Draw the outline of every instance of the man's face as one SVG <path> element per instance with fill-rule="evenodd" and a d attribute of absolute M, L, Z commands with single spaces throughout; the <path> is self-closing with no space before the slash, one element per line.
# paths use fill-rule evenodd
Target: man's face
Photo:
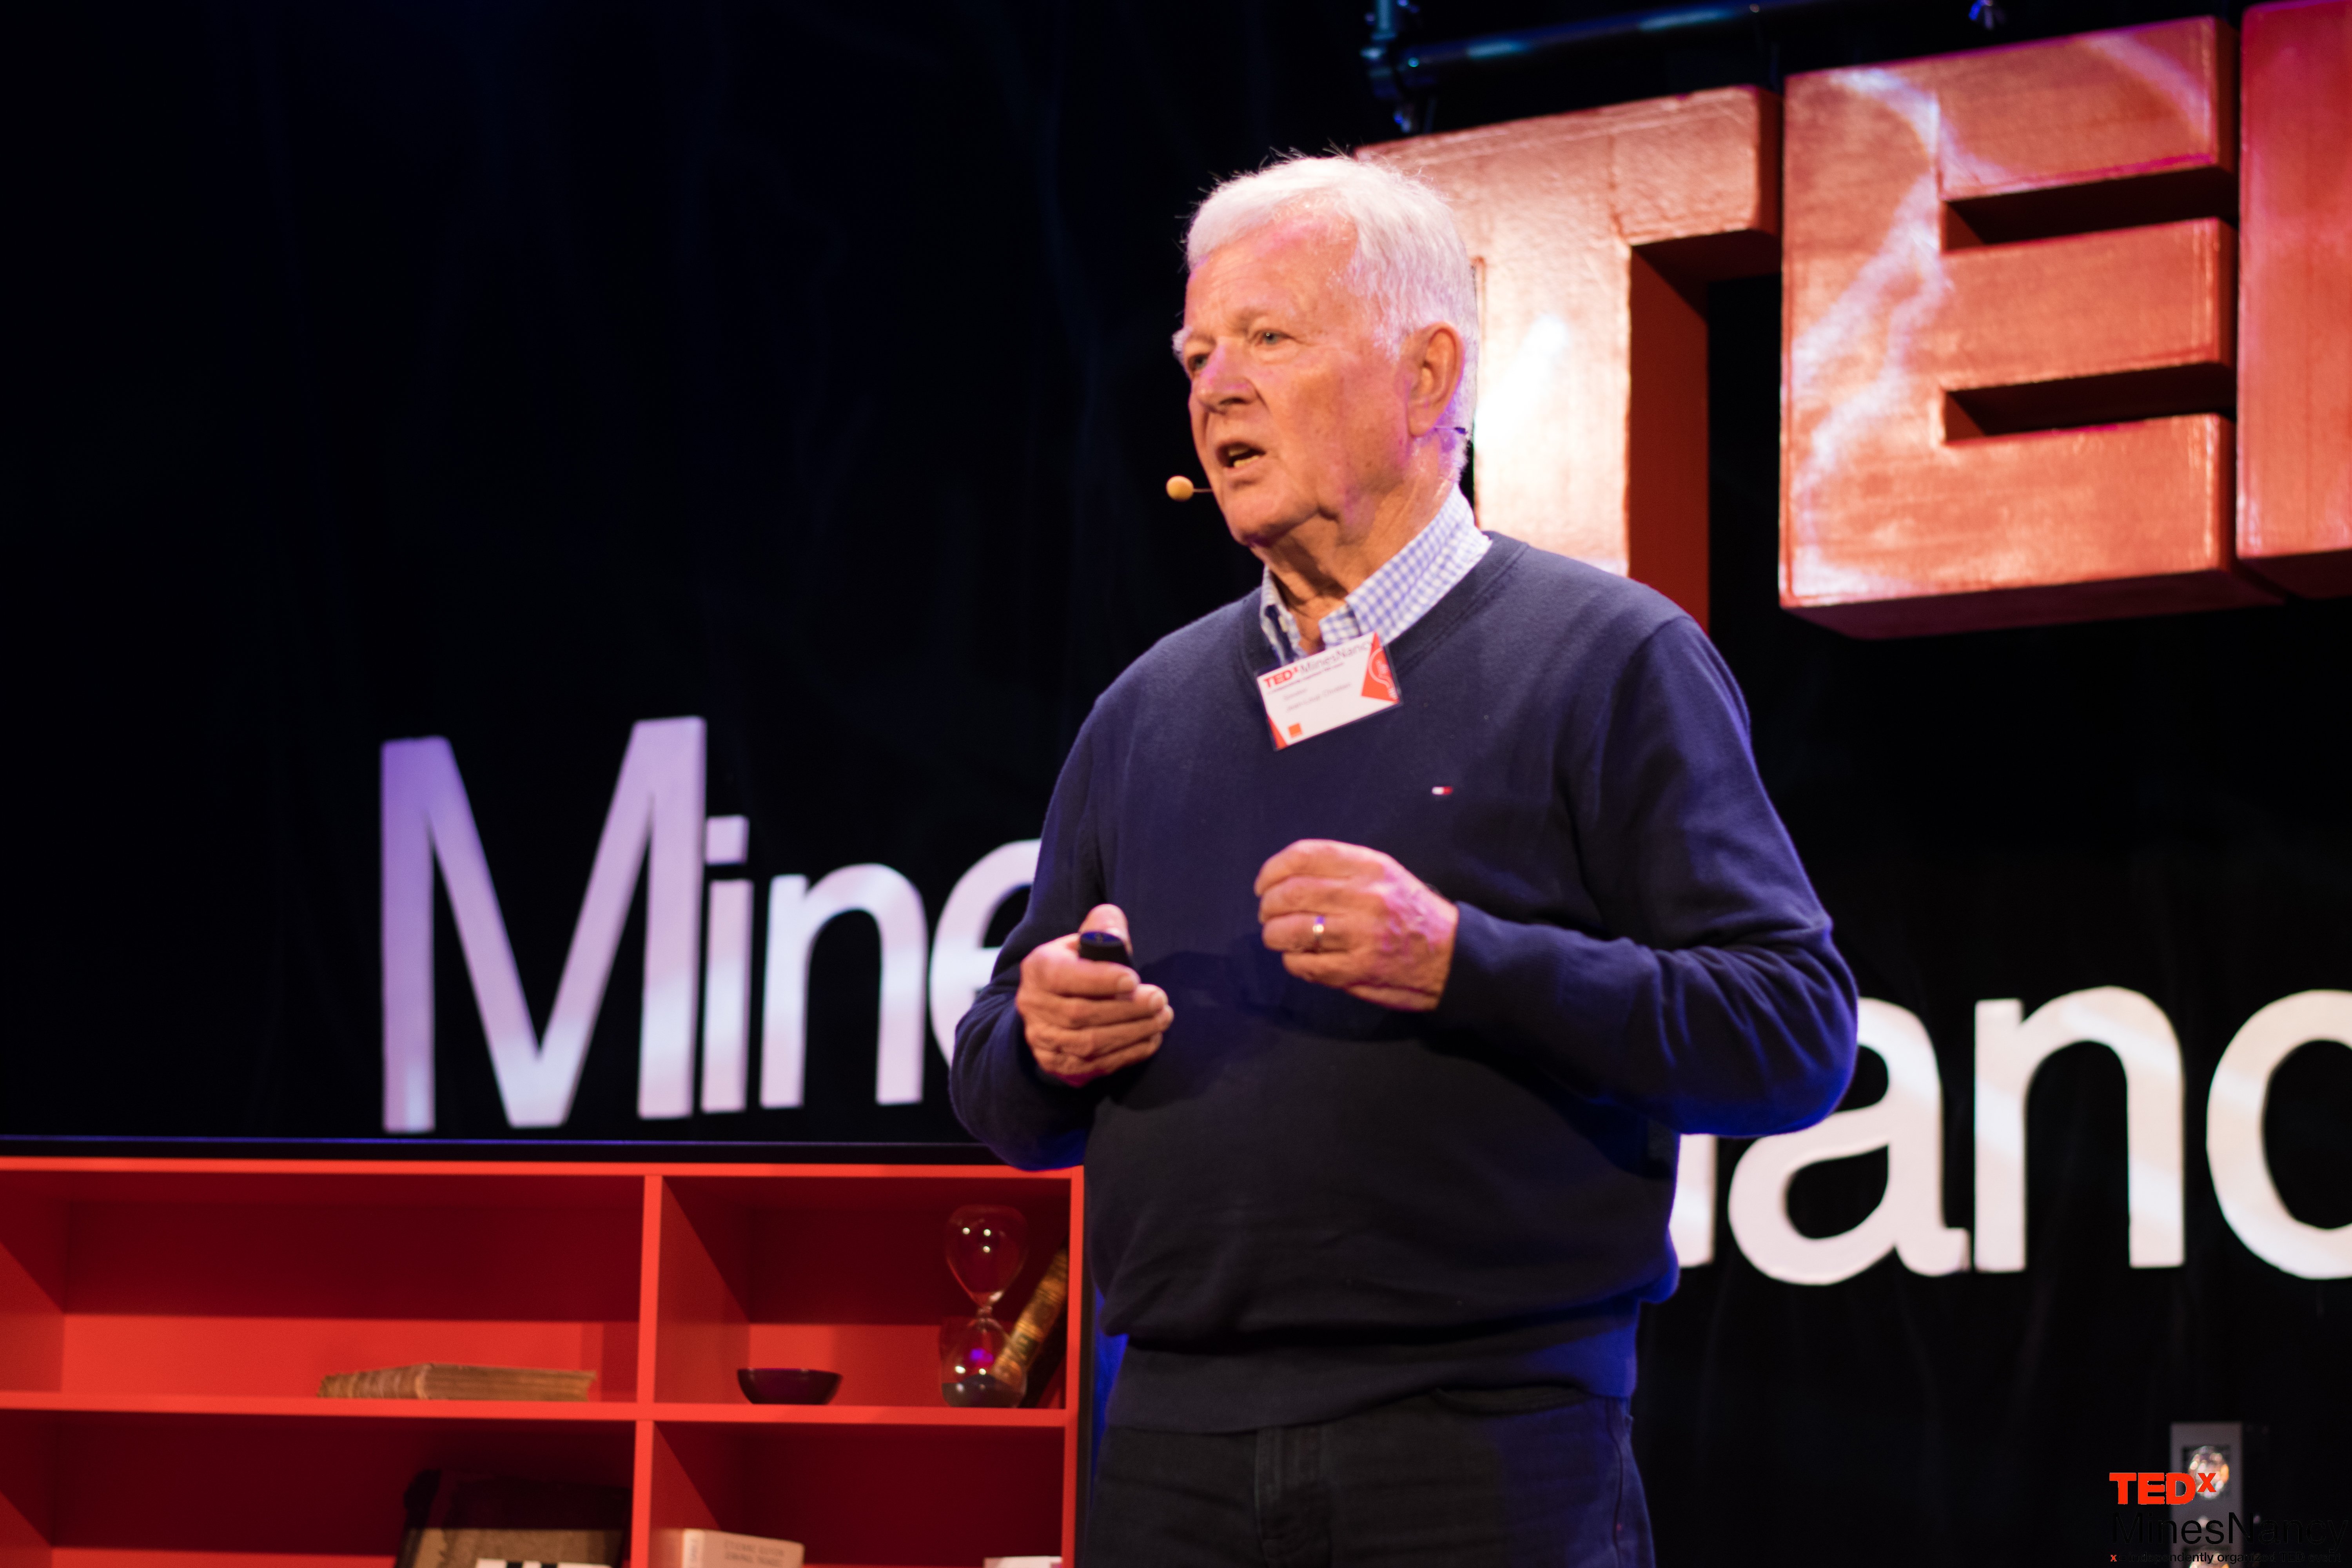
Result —
<path fill-rule="evenodd" d="M 1412 381 L 1396 356 L 1378 347 L 1370 310 L 1347 285 L 1353 237 L 1343 226 L 1321 218 L 1281 221 L 1220 248 L 1194 271 L 1188 285 L 1181 357 L 1191 380 L 1190 416 L 1196 449 L 1234 539 L 1262 549 L 1317 516 L 1348 521 L 1363 515 L 1362 504 L 1401 482 L 1411 448 L 1405 409 Z"/>

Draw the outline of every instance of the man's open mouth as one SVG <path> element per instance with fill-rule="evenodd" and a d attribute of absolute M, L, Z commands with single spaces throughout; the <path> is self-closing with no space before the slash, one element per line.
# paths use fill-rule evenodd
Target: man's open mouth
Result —
<path fill-rule="evenodd" d="M 1216 452 L 1220 462 L 1226 470 L 1237 470 L 1264 456 L 1262 449 L 1245 442 L 1228 442 L 1220 447 Z"/>

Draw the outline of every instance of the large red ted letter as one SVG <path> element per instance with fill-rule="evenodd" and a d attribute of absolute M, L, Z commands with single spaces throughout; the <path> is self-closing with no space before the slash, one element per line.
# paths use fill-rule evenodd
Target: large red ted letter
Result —
<path fill-rule="evenodd" d="M 2244 17 L 2243 181 L 2243 260 L 2241 329 L 2239 553 L 2249 568 L 2292 592 L 2315 595 L 2352 594 L 2352 0 L 2302 0 L 2254 8 Z"/>
<path fill-rule="evenodd" d="M 2232 211 L 2234 33 L 2202 18 L 1885 67 L 1846 68 L 1791 79 L 1787 110 L 1782 604 L 1798 614 L 1862 637 L 1909 635 L 2267 602 L 2233 562 L 2231 427 L 2235 233 L 2219 216 Z"/>
<path fill-rule="evenodd" d="M 1730 89 L 1496 125 L 1369 148 L 1361 154 L 1420 174 L 1445 193 L 1481 273 L 1481 339 L 1474 479 L 1481 525 L 1645 583 L 1665 594 L 1704 624 L 1706 615 L 1706 337 L 1702 287 L 1714 279 L 1770 273 L 1778 258 L 1780 100 L 1753 89 Z"/>

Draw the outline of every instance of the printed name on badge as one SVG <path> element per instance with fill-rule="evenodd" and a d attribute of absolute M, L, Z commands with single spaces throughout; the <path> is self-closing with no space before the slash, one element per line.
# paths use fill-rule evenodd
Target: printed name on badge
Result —
<path fill-rule="evenodd" d="M 1402 699 L 1387 654 L 1375 632 L 1347 641 L 1258 677 L 1262 698 L 1278 750 L 1392 707 Z"/>

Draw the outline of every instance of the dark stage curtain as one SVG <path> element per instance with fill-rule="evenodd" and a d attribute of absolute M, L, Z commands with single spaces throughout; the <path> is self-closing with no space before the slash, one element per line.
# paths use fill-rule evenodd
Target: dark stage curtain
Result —
<path fill-rule="evenodd" d="M 380 1129 L 377 748 L 397 736 L 449 736 L 486 843 L 531 1007 L 544 1020 L 630 724 L 678 714 L 709 721 L 709 809 L 748 815 L 760 877 L 880 861 L 912 877 L 930 910 L 981 854 L 1035 831 L 1060 759 L 1096 693 L 1149 643 L 1255 581 L 1212 512 L 1166 502 L 1160 480 L 1193 468 L 1168 341 L 1181 298 L 1179 217 L 1211 181 L 1268 153 L 1392 135 L 1360 76 L 1361 0 L 1238 4 L 276 4 L 219 1 L 14 15 L 9 410 L 0 452 L 18 851 L 0 1132 L 362 1137 Z M 1714 634 L 1748 692 L 1763 769 L 1865 989 L 1924 1019 L 1943 1064 L 1948 1222 L 1969 1226 L 1973 1005 L 2127 985 L 2166 1010 L 2185 1056 L 2187 1266 L 2126 1267 L 2122 1074 L 2095 1046 L 2062 1051 L 2031 1098 L 2027 1270 L 1923 1279 L 1891 1259 L 1831 1288 L 1766 1279 L 1728 1237 L 1647 1322 L 1637 1429 L 1665 1563 L 2105 1562 L 2114 1470 L 2160 1468 L 2169 1419 L 2267 1422 L 2263 1494 L 2291 1512 L 2347 1514 L 2347 1284 L 2294 1279 L 2252 1256 L 2221 1219 L 2203 1165 L 2203 1090 L 2231 1035 L 2261 1005 L 2311 987 L 2352 988 L 2352 785 L 2343 758 L 2352 602 L 1889 643 L 1847 640 L 1777 609 L 1778 281 L 1713 289 Z M 568 1137 L 956 1139 L 935 1055 L 924 1104 L 873 1104 L 875 934 L 845 920 L 817 945 L 806 1107 L 653 1125 L 634 1118 L 640 909 L 616 963 Z M 1440 125 L 1550 110 L 1945 44 L 1866 17 L 1769 57 L 1686 50 L 1444 100 Z M 2352 1051 L 2309 1045 L 2277 1075 L 2268 1128 L 2279 1186 L 2308 1224 L 2352 1221 Z M 444 1135 L 507 1131 L 446 910 L 436 1023 Z M 1851 1226 L 1884 1188 L 1883 1156 L 1807 1172 L 1791 1204 L 1814 1233 Z M 2018 5 L 2043 31 L 2147 20 L 2184 7 Z"/>

